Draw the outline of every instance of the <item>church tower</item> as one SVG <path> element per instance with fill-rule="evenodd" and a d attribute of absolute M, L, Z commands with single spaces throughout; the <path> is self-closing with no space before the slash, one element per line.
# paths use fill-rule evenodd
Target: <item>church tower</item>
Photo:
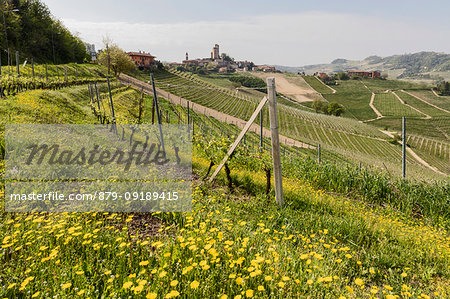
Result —
<path fill-rule="evenodd" d="M 220 59 L 219 50 L 219 45 L 217 44 L 215 44 L 211 53 L 211 57 L 213 60 Z"/>
<path fill-rule="evenodd" d="M 188 52 L 186 52 L 185 57 L 186 55 L 186 60 L 190 60 L 188 58 Z"/>

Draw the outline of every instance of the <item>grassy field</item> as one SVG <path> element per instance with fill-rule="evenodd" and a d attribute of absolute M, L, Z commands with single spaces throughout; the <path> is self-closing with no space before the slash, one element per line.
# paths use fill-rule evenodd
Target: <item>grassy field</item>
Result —
<path fill-rule="evenodd" d="M 322 84 L 316 77 L 312 76 L 302 76 L 303 79 L 314 89 L 320 93 L 324 95 L 325 94 L 331 94 L 332 92 L 332 90 Z"/>
<path fill-rule="evenodd" d="M 287 154 L 283 159 L 285 206 L 281 210 L 275 203 L 273 192 L 264 195 L 266 180 L 263 172 L 252 171 L 249 167 L 235 163 L 231 170 L 234 188 L 227 189 L 225 174 L 220 174 L 214 185 L 197 178 L 193 184 L 193 211 L 188 213 L 63 213 L 50 215 L 38 213 L 19 214 L 0 212 L 0 256 L 2 263 L 0 270 L 0 296 L 5 297 L 99 297 L 170 298 L 174 297 L 217 298 L 294 298 L 310 296 L 316 298 L 362 298 L 428 297 L 444 298 L 450 296 L 450 249 L 448 241 L 449 214 L 448 201 L 438 194 L 448 189 L 448 185 L 427 185 L 422 187 L 409 182 L 397 182 L 371 171 L 358 172 L 357 168 L 337 166 L 326 162 L 320 165 L 306 157 L 314 152 L 290 150 L 288 154 L 299 155 L 297 160 Z M 52 91 L 28 91 L 0 102 L 1 113 L 11 111 L 7 121 L 11 123 L 97 123 L 89 105 L 87 85 Z M 117 84 L 113 98 L 119 123 L 129 123 L 136 120 L 138 91 Z M 193 113 L 194 129 L 209 140 L 237 132 L 236 128 Z M 186 122 L 185 109 L 160 99 L 162 114 L 170 123 Z M 210 161 L 194 150 L 194 177 L 199 178 L 205 175 Z M 147 124 L 151 119 L 151 97 L 145 96 L 144 120 Z M 257 137 L 250 133 L 246 142 L 251 145 Z M 401 189 L 402 200 L 394 200 Z M 350 183 L 352 177 L 357 183 Z"/>

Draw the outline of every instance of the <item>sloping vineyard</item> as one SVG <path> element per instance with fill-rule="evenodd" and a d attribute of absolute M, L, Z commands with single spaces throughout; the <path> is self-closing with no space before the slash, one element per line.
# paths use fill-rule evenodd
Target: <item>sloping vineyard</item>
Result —
<path fill-rule="evenodd" d="M 391 93 L 380 93 L 375 95 L 374 103 L 373 103 L 376 108 L 380 111 L 383 116 L 396 116 L 403 117 L 401 116 L 410 117 L 424 117 L 424 115 L 407 106 L 403 104 Z"/>
<path fill-rule="evenodd" d="M 343 155 L 354 162 L 361 161 L 367 165 L 372 165 L 381 169 L 389 169 L 395 172 L 401 164 L 401 146 L 387 143 L 386 136 L 374 127 L 346 118 L 340 118 L 307 112 L 289 106 L 278 104 L 279 113 L 280 133 L 286 136 L 315 145 L 321 144 L 323 148 L 327 148 L 336 153 Z M 258 103 L 256 99 L 248 98 L 244 99 L 236 97 L 232 93 L 197 79 L 186 79 L 186 74 L 182 76 L 165 71 L 154 73 L 156 86 L 171 93 L 191 101 L 233 116 L 243 119 L 248 119 Z M 410 171 L 420 175 L 424 168 L 412 157 L 407 154 L 407 159 Z M 269 127 L 269 115 L 267 109 L 263 109 L 263 123 L 265 127 Z M 140 72 L 139 76 L 142 80 L 149 81 L 149 77 Z"/>

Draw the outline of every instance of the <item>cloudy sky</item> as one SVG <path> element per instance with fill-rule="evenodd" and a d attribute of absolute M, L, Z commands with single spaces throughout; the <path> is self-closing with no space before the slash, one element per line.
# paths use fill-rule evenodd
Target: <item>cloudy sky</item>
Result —
<path fill-rule="evenodd" d="M 321 63 L 327 63 L 336 58 L 361 59 L 371 55 L 385 56 L 423 51 L 433 51 L 450 53 L 450 19 L 447 14 L 450 10 L 450 2 L 446 0 L 439 1 L 433 0 L 421 1 L 417 0 L 335 1 L 323 0 L 319 1 L 285 0 L 272 1 L 264 0 L 192 0 L 186 1 L 164 0 L 136 0 L 132 1 L 114 0 L 43 0 L 55 16 L 60 19 L 73 32 L 78 34 L 84 41 L 95 44 L 97 49 L 101 48 L 103 36 L 109 35 L 124 51 L 141 50 L 152 53 L 162 61 L 181 61 L 187 51 L 191 58 L 209 57 L 212 48 L 215 43 L 220 44 L 220 50 L 239 60 L 251 60 L 258 64 L 272 64 L 294 66 Z"/>

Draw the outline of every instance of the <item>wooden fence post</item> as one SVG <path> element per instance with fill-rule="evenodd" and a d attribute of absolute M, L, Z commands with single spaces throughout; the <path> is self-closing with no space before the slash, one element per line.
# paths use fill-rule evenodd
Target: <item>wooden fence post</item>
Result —
<path fill-rule="evenodd" d="M 278 127 L 277 106 L 276 99 L 275 78 L 269 77 L 267 80 L 267 84 L 269 104 L 269 108 L 270 124 L 272 144 L 272 150 L 273 166 L 275 182 L 275 189 L 276 201 L 281 208 L 283 205 L 283 191 L 282 180 L 281 165 L 280 148 Z"/>
<path fill-rule="evenodd" d="M 402 117 L 402 140 L 403 138 L 402 147 L 402 174 L 403 180 L 406 176 L 406 118 L 404 117 Z"/>

